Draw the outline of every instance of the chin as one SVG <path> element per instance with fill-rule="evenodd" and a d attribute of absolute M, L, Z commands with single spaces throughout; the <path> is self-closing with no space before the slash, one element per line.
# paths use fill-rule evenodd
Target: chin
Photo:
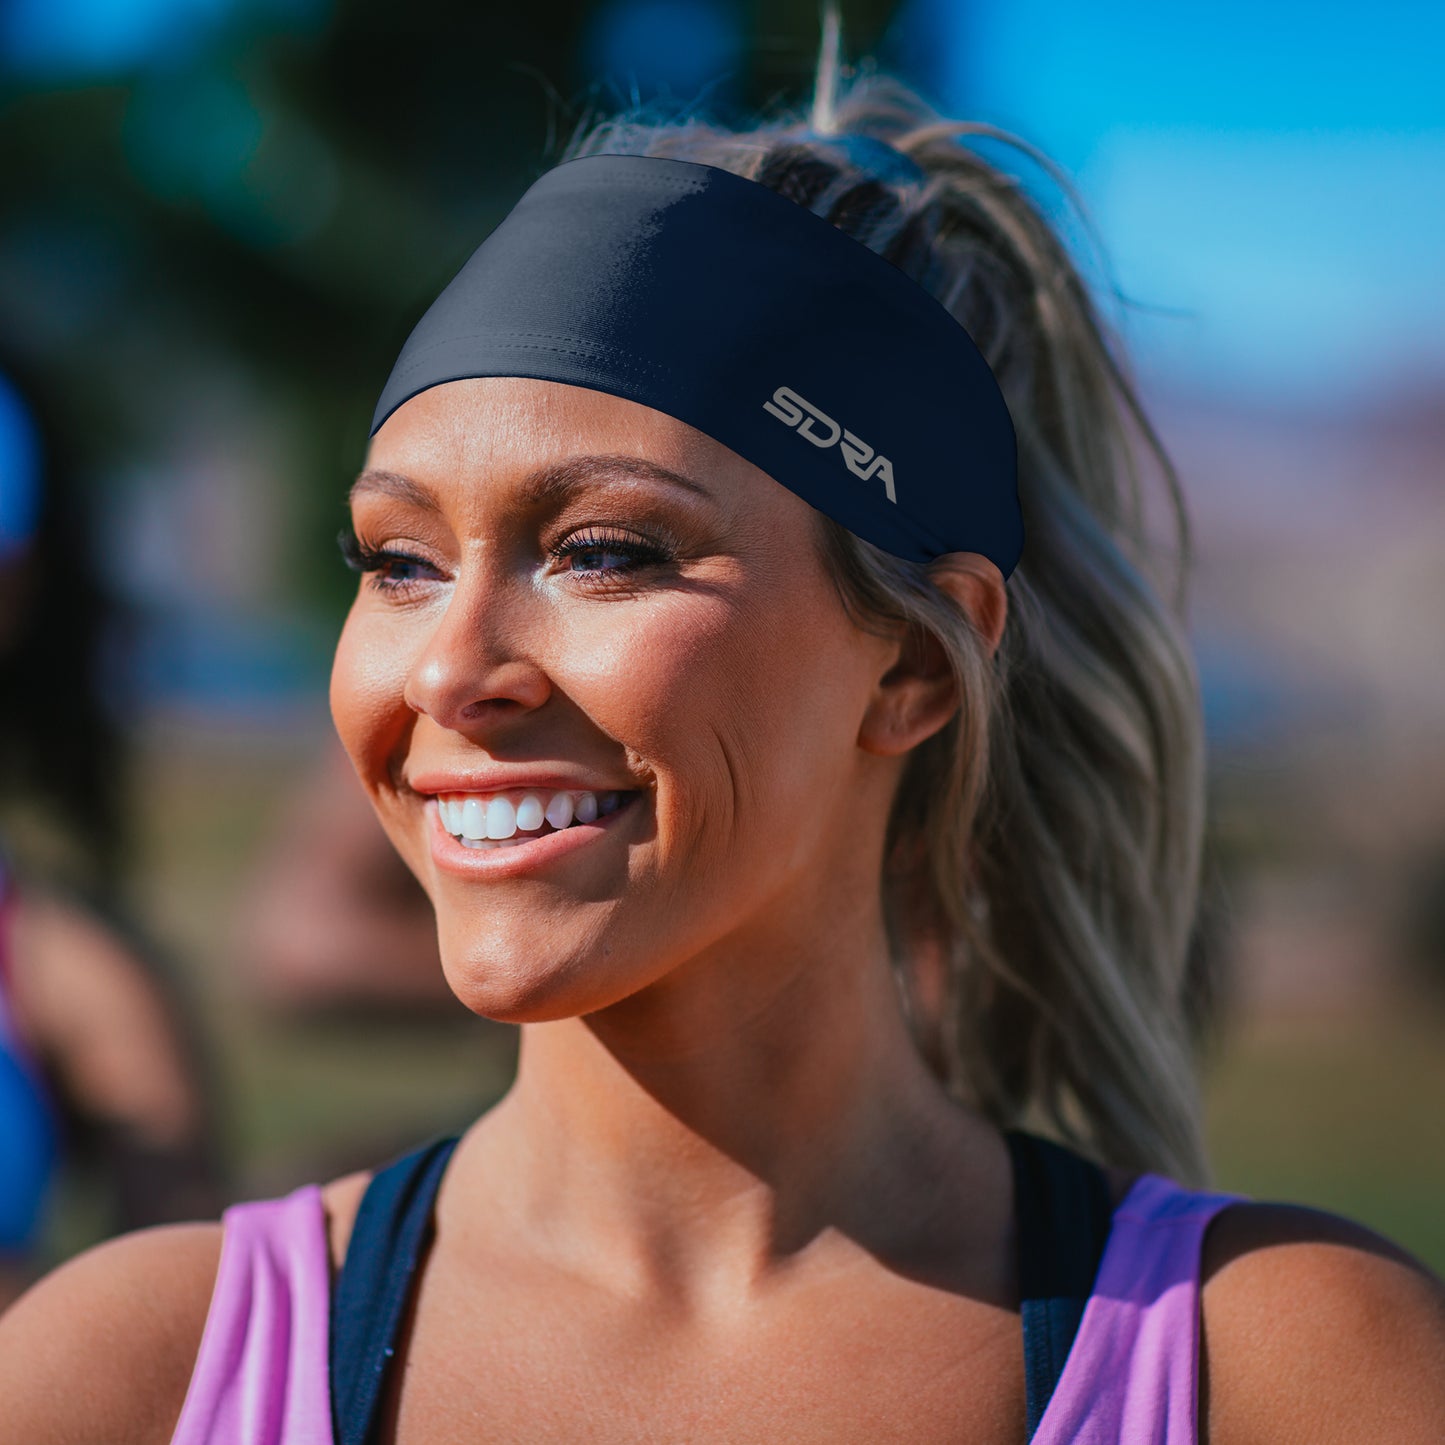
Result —
<path fill-rule="evenodd" d="M 477 950 L 474 942 L 471 948 L 455 951 L 442 947 L 443 971 L 451 989 L 471 1012 L 494 1021 L 513 1024 L 542 1023 L 583 1016 L 614 1004 L 651 981 L 622 978 L 613 958 L 605 961 L 607 950 L 599 945 L 565 958 L 552 950 Z"/>

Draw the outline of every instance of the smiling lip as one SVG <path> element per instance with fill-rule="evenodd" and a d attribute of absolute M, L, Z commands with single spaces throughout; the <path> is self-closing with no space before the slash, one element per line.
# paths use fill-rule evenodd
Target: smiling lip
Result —
<path fill-rule="evenodd" d="M 433 861 L 442 871 L 472 879 L 500 879 L 542 868 L 598 841 L 620 820 L 631 816 L 642 794 L 630 791 L 616 810 L 589 823 L 574 823 L 562 830 L 530 837 L 509 847 L 483 850 L 468 848 L 443 825 L 436 798 L 430 797 L 426 801 Z M 454 791 L 449 785 L 440 791 Z"/>
<path fill-rule="evenodd" d="M 421 772 L 403 779 L 412 792 L 430 797 L 440 794 L 483 794 L 519 790 L 592 792 L 629 791 L 612 782 L 587 778 L 558 771 L 525 770 L 492 768 L 455 772 Z"/>

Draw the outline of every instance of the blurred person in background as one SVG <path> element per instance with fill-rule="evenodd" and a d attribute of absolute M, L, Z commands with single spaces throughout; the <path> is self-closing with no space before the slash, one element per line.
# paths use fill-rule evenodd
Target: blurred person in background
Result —
<path fill-rule="evenodd" d="M 344 752 L 332 743 L 309 776 L 288 797 L 284 812 L 264 845 L 238 910 L 239 949 L 254 998 L 272 1010 L 312 1014 L 340 1010 L 454 1011 L 455 999 L 440 968 L 434 914 L 426 894 L 385 836 Z"/>
<path fill-rule="evenodd" d="M 1445 1431 L 1445 1291 L 1393 1245 L 1341 1218 L 1209 1192 L 1186 996 L 1203 832 L 1203 720 L 1176 593 L 1155 575 L 1185 563 L 1181 496 L 1062 245 L 1022 190 L 907 88 L 878 73 L 844 84 L 832 28 L 808 119 L 783 116 L 737 133 L 699 121 L 625 117 L 582 135 L 426 316 L 391 376 L 354 500 L 350 559 L 363 575 L 332 674 L 336 726 L 388 834 L 432 899 L 447 982 L 471 1011 L 523 1025 L 516 1086 L 472 1128 L 379 1170 L 101 1248 L 52 1277 L 0 1324 L 0 1383 L 18 1436 L 200 1443 L 268 1438 L 282 1445 L 499 1438 L 1032 1441 L 1434 1441 Z M 778 356 L 832 378 L 877 423 L 895 407 L 938 446 L 934 465 L 854 488 L 824 421 L 773 375 Z M 772 395 L 779 432 L 743 431 L 771 471 L 679 415 L 715 396 Z M 528 294 L 542 314 L 512 313 L 502 361 L 467 308 L 468 285 L 499 309 Z M 963 534 L 1012 499 L 1014 434 L 1025 549 Z M 923 408 L 935 340 L 968 434 L 949 433 L 953 407 Z M 611 344 L 622 331 L 688 321 L 673 355 Z M 1146 479 L 1162 485 L 1179 545 L 1166 548 L 1139 506 Z M 790 278 L 768 312 L 737 285 L 768 278 L 762 258 Z M 856 285 L 815 293 L 809 261 L 827 256 Z M 716 208 L 679 251 L 687 201 Z M 921 555 L 890 528 L 941 529 Z M 545 232 L 516 218 L 564 195 Z M 617 215 L 631 222 L 605 255 L 590 250 Z M 681 369 L 692 400 L 654 407 Z M 802 477 L 822 455 L 839 464 L 824 487 Z"/>
<path fill-rule="evenodd" d="M 0 837 L 0 1222 L 0 1298 L 17 1290 L 43 1246 L 48 1202 L 59 1170 L 70 1165 L 103 1197 L 99 1210 L 88 1210 L 107 1233 L 191 1217 L 217 1208 L 223 1198 L 210 1094 L 193 1029 L 152 949 L 124 921 L 120 898 L 126 836 L 122 804 L 126 751 L 102 690 L 108 609 L 66 470 L 58 428 L 41 423 L 33 389 L 17 386 L 13 364 L 0 369 L 0 814 L 14 832 Z"/>

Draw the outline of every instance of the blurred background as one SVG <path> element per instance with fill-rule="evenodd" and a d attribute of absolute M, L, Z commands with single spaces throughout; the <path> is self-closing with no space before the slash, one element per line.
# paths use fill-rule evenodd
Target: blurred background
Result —
<path fill-rule="evenodd" d="M 364 1163 L 469 1118 L 507 1085 L 515 1041 L 443 998 L 424 911 L 327 748 L 326 669 L 352 584 L 333 544 L 381 380 L 419 312 L 586 116 L 646 97 L 705 102 L 721 119 L 806 100 L 820 31 L 813 0 L 557 0 L 545 6 L 378 0 L 0 0 L 0 467 L 9 467 L 0 542 L 18 555 L 49 497 L 62 499 L 111 611 L 93 641 L 97 718 L 67 742 L 58 721 L 74 710 L 80 654 L 44 634 L 27 671 L 7 670 L 1 710 L 27 721 L 73 783 L 66 799 L 35 788 L 18 753 L 6 761 L 0 832 L 16 878 L 40 877 L 119 929 L 142 920 L 133 956 L 165 999 L 178 1059 L 204 1055 L 188 1086 L 214 1156 L 208 1186 L 222 1199 L 273 1192 Z M 1225 1016 L 1208 1053 L 1209 1126 L 1221 1186 L 1339 1209 L 1383 1230 L 1445 1272 L 1445 265 L 1445 9 L 1429 3 L 1225 0 L 1191 14 L 1133 0 L 1086 8 L 1056 0 L 844 0 L 842 37 L 849 60 L 895 70 L 946 112 L 999 124 L 1038 145 L 1072 176 L 1103 246 L 1103 260 L 1042 171 L 1024 178 L 1072 237 L 1124 340 L 1194 510 L 1198 564 L 1191 605 L 1211 746 L 1213 879 L 1207 941 L 1226 965 Z M 112 1226 L 94 1172 L 71 1166 L 55 1184 L 41 1248 L 53 1260 Z M 375 921 L 323 906 L 344 870 L 374 879 Z"/>

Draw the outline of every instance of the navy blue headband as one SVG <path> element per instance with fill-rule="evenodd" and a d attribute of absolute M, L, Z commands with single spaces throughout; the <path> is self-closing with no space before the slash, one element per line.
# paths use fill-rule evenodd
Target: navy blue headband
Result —
<path fill-rule="evenodd" d="M 679 419 L 719 441 L 854 533 L 896 556 L 923 562 L 953 550 L 982 552 L 1008 577 L 1022 549 L 1014 428 L 994 376 L 966 331 L 932 295 L 890 263 L 825 220 L 762 184 L 717 167 L 658 157 L 595 155 L 564 162 L 535 181 L 423 316 L 400 353 L 375 411 L 372 433 L 406 400 L 445 381 L 484 376 L 533 377 L 591 388 L 633 400 Z"/>

